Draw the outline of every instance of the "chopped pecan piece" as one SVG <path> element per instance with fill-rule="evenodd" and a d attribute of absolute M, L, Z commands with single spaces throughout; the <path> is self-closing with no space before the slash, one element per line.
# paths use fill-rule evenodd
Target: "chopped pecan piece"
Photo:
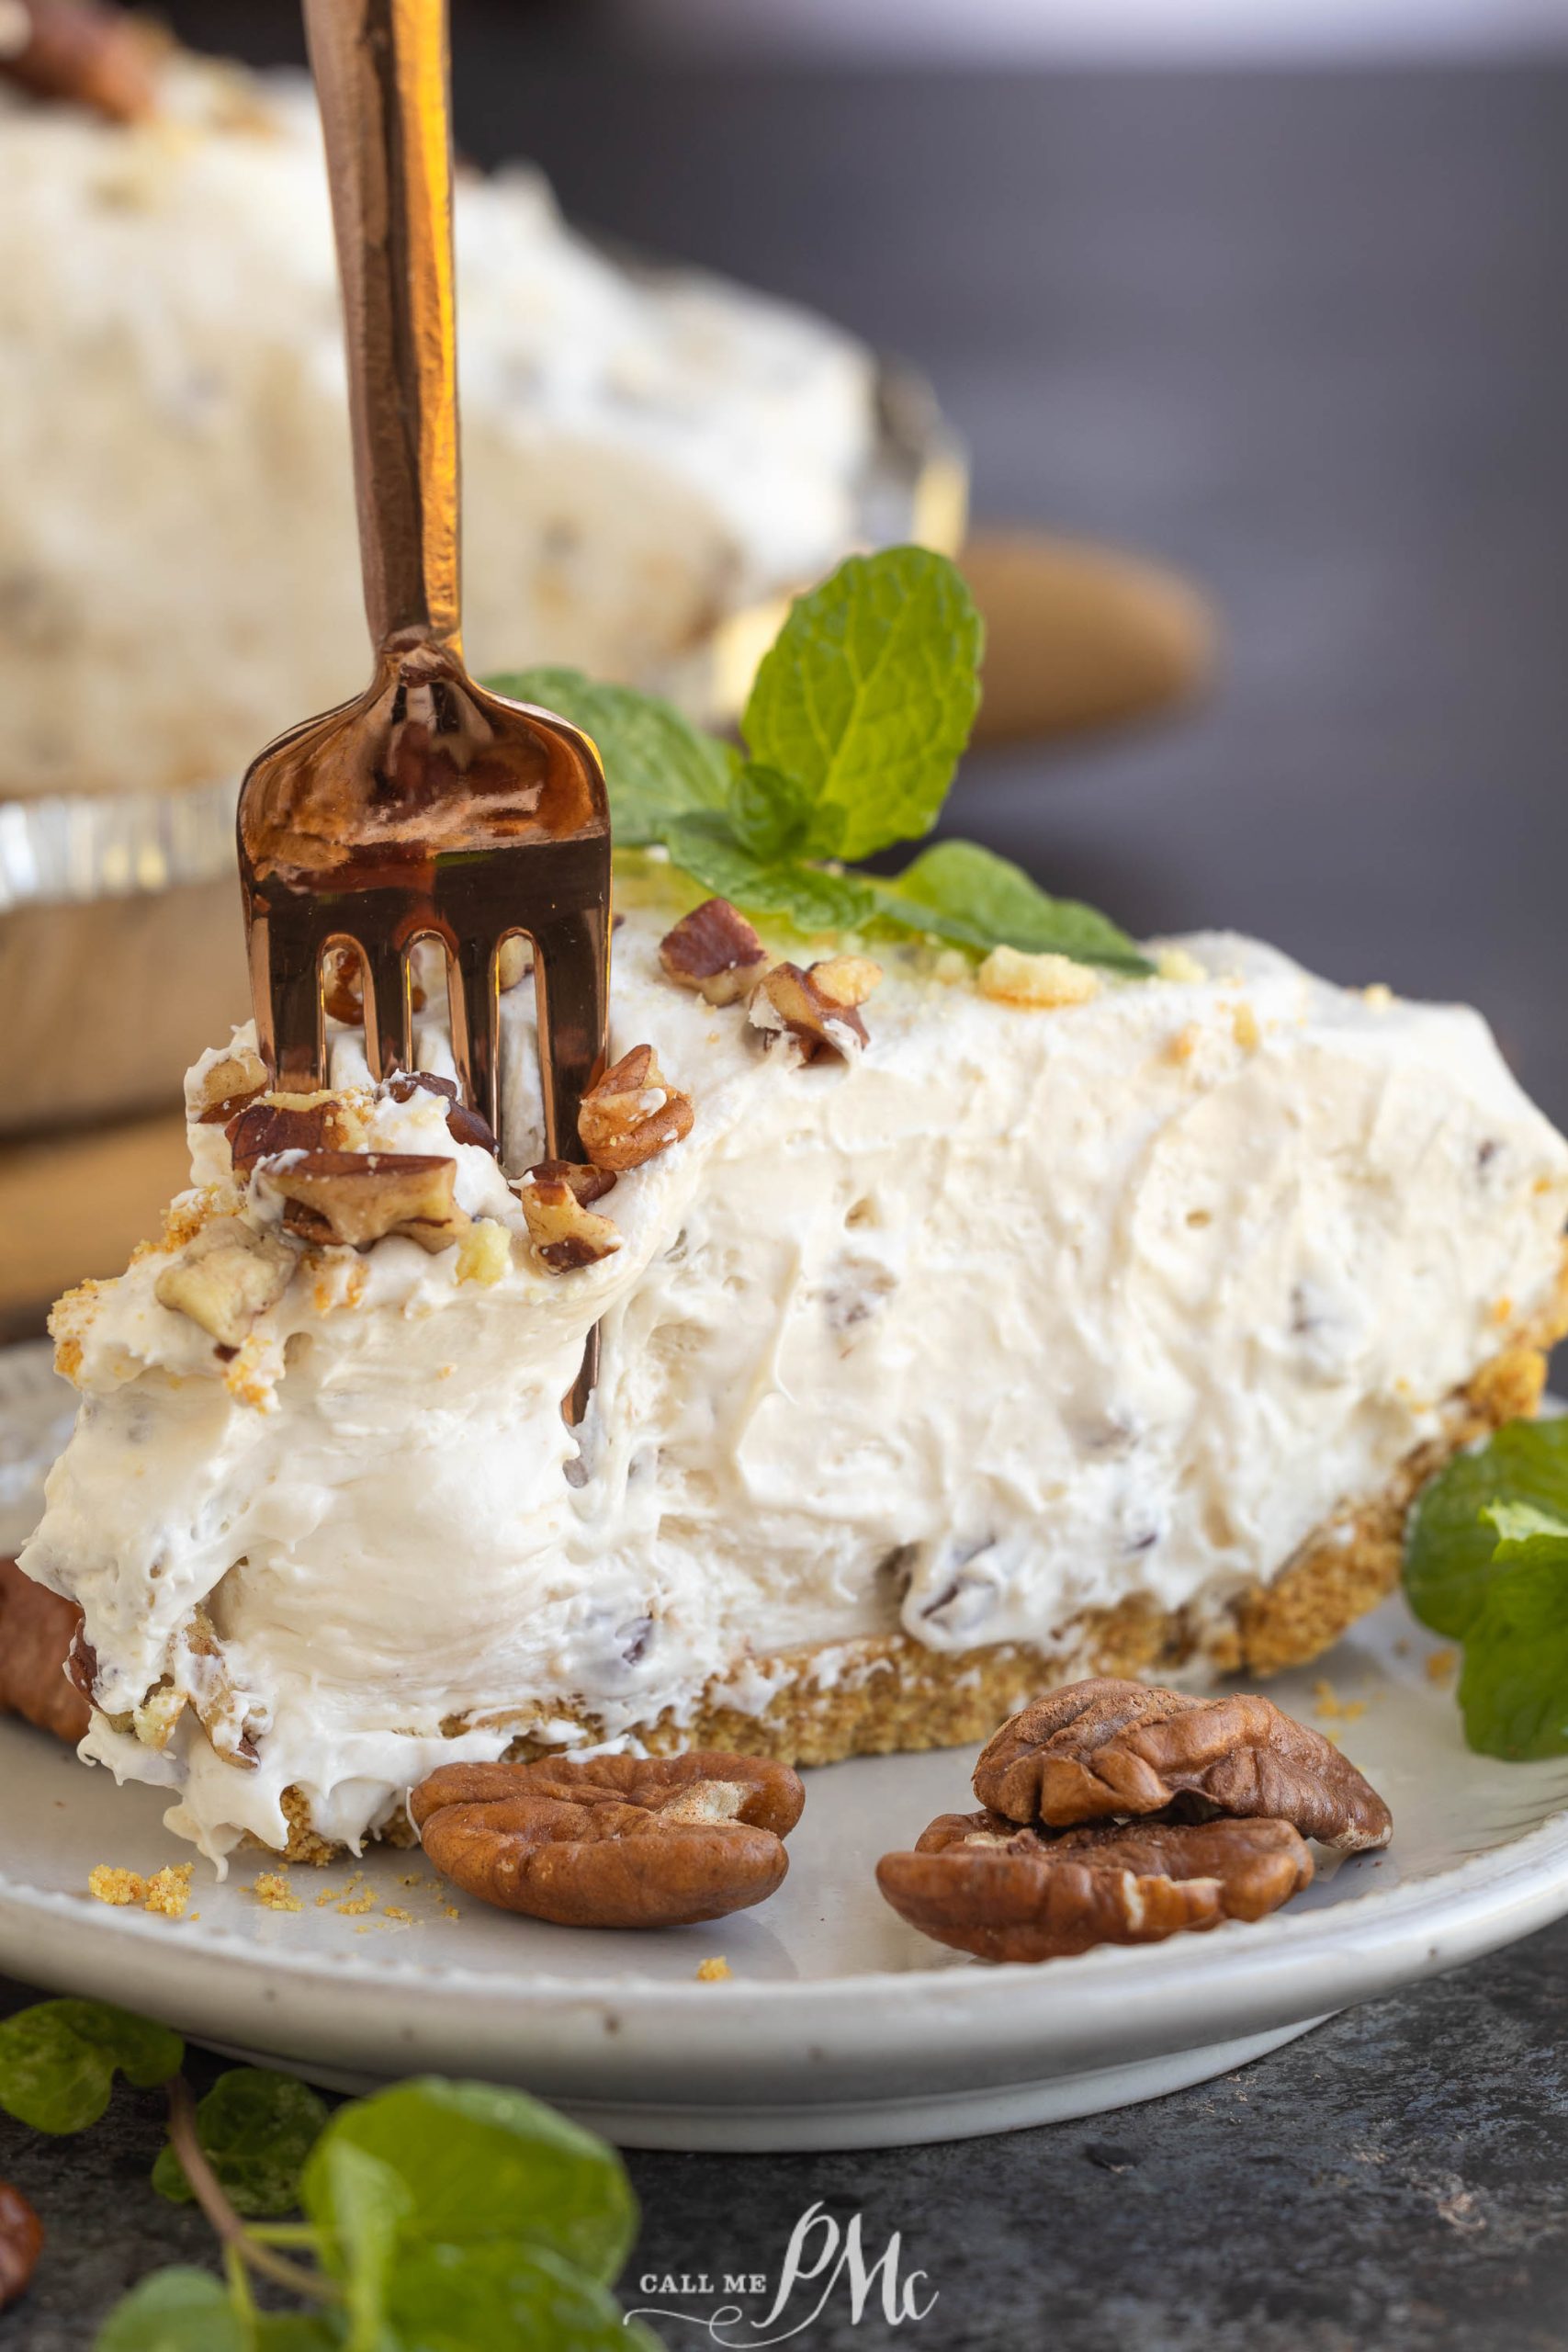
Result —
<path fill-rule="evenodd" d="M 39 2217 L 28 2199 L 10 2184 L 0 2180 L 0 2312 L 19 2299 L 29 2284 L 43 2242 L 43 2231 Z"/>
<path fill-rule="evenodd" d="M 527 1170 L 516 1187 L 530 1238 L 540 1260 L 551 1272 L 563 1272 L 592 1263 L 620 1249 L 620 1235 L 611 1219 L 592 1213 L 588 1205 L 612 1189 L 616 1179 L 608 1170 L 559 1160 L 547 1160 Z"/>
<path fill-rule="evenodd" d="M 678 985 L 696 990 L 712 1005 L 730 1004 L 750 992 L 767 967 L 767 954 L 756 931 L 727 899 L 713 897 L 688 913 L 662 938 L 659 952 L 662 971 Z"/>
<path fill-rule="evenodd" d="M 67 1663 L 81 1620 L 80 1609 L 26 1577 L 11 1558 L 0 1558 L 0 1713 L 14 1712 L 41 1729 L 73 1744 L 85 1734 L 91 1713 L 85 1696 L 67 1677 Z"/>
<path fill-rule="evenodd" d="M 1103 1824 L 1044 1834 L 988 1812 L 939 1816 L 909 1851 L 886 1854 L 876 1866 L 880 1891 L 901 1917 L 935 1940 L 995 1962 L 1036 1962 L 1082 1952 L 1102 1943 L 1153 1943 L 1182 1930 L 1203 1930 L 1229 1918 L 1259 1919 L 1309 1883 L 1314 1872 L 1309 1850 L 1290 1823 L 1273 1819 Z"/>
<path fill-rule="evenodd" d="M 1181 1800 L 1186 1808 L 1203 1804 L 1229 1815 L 1280 1817 L 1332 1849 L 1354 1851 L 1386 1846 L 1393 1825 L 1387 1806 L 1355 1767 L 1319 1734 L 1287 1716 L 1263 1697 L 1246 1695 L 1202 1699 L 1128 1680 L 1098 1678 L 1049 1691 L 997 1732 L 975 1767 L 974 1791 L 981 1802 L 1015 1821 L 1061 1826 L 1118 1815 L 1146 1815 Z"/>
<path fill-rule="evenodd" d="M 323 1007 L 331 1019 L 350 1027 L 361 1026 L 364 1017 L 364 968 L 357 952 L 344 945 L 333 945 L 327 949 L 321 969 Z M 426 992 L 418 977 L 411 974 L 410 1001 L 412 1012 L 423 1012 L 427 1002 Z"/>
<path fill-rule="evenodd" d="M 690 1098 L 670 1084 L 662 1073 L 653 1048 L 646 1044 L 634 1048 L 613 1066 L 581 1099 L 578 1122 L 583 1147 L 594 1166 L 617 1172 L 638 1167 L 690 1133 L 694 1116 Z"/>
<path fill-rule="evenodd" d="M 267 1089 L 267 1072 L 257 1053 L 251 1047 L 242 1046 L 222 1056 L 202 1072 L 188 1107 L 192 1115 L 202 1125 L 226 1125 Z"/>
<path fill-rule="evenodd" d="M 456 1162 L 434 1155 L 310 1150 L 283 1163 L 265 1163 L 259 1173 L 264 1185 L 285 1199 L 284 1226 L 308 1241 L 367 1248 L 391 1234 L 409 1238 L 432 1253 L 457 1243 L 471 1222 L 454 1198 Z"/>
<path fill-rule="evenodd" d="M 271 1096 L 242 1108 L 225 1127 L 235 1173 L 242 1180 L 248 1179 L 261 1161 L 288 1151 L 348 1148 L 359 1139 L 362 1130 L 338 1097 L 326 1093 L 311 1097 Z"/>
<path fill-rule="evenodd" d="M 259 1316 L 283 1296 L 298 1263 L 297 1254 L 276 1237 L 259 1234 L 237 1217 L 210 1219 L 157 1277 L 153 1293 L 159 1304 L 196 1323 L 224 1350 L 235 1351 L 243 1344 Z"/>
<path fill-rule="evenodd" d="M 387 1083 L 384 1091 L 392 1101 L 405 1103 L 419 1091 L 444 1097 L 448 1104 L 446 1124 L 454 1142 L 479 1147 L 498 1157 L 499 1148 L 496 1138 L 485 1119 L 460 1102 L 456 1081 L 424 1072 L 395 1074 Z"/>
<path fill-rule="evenodd" d="M 796 1774 L 774 1761 L 713 1750 L 664 1758 L 604 1756 L 511 1764 L 457 1764 L 440 1768 L 412 1792 L 409 1810 L 432 1863 L 463 1889 L 503 1908 L 568 1926 L 660 1927 L 712 1919 L 762 1901 L 780 1885 L 788 1866 L 783 1840 L 798 1820 L 805 1796 Z"/>
<path fill-rule="evenodd" d="M 839 957 L 806 969 L 787 961 L 774 966 L 761 980 L 751 998 L 749 1019 L 765 1033 L 788 1035 L 800 1044 L 807 1062 L 829 1051 L 848 1060 L 863 1048 L 869 1038 L 858 1008 L 865 973 L 876 976 L 863 988 L 866 995 L 880 977 L 879 967 L 862 957 Z"/>
<path fill-rule="evenodd" d="M 130 122 L 149 117 L 155 109 L 155 82 L 150 64 L 155 50 L 147 28 L 118 9 L 95 5 L 95 0 L 19 0 L 0 24 L 0 75 L 37 98 L 74 102 L 114 122 Z"/>
<path fill-rule="evenodd" d="M 526 936 L 513 934 L 502 942 L 497 957 L 497 981 L 501 993 L 510 992 L 534 973 L 534 959 L 532 943 Z"/>

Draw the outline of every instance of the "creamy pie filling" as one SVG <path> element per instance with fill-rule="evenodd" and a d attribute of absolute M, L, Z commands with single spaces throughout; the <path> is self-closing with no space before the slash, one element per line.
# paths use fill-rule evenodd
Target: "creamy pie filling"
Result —
<path fill-rule="evenodd" d="M 264 1179 L 236 1191 L 222 1125 L 192 1124 L 193 1179 L 164 1243 L 61 1304 L 54 1329 L 84 1401 L 25 1567 L 84 1607 L 100 1709 L 85 1751 L 123 1776 L 168 1785 L 175 1826 L 217 1857 L 244 1830 L 281 1845 L 285 1790 L 302 1790 L 321 1834 L 355 1842 L 436 1762 L 499 1756 L 517 1733 L 630 1744 L 665 1711 L 767 1705 L 780 1653 L 898 1629 L 936 1653 L 1005 1642 L 1064 1648 L 1083 1612 L 1142 1596 L 1161 1610 L 1213 1602 L 1273 1572 L 1346 1498 L 1372 1494 L 1438 1422 L 1443 1399 L 1544 1306 L 1556 1281 L 1568 1196 L 1568 1147 L 1519 1091 L 1477 1013 L 1328 986 L 1267 947 L 1230 935 L 1190 939 L 1149 982 L 1106 980 L 1083 1002 L 997 1001 L 926 949 L 884 951 L 863 1051 L 804 1061 L 795 1044 L 671 983 L 657 956 L 670 913 L 633 909 L 615 937 L 612 1053 L 646 1042 L 694 1109 L 691 1131 L 596 1200 L 620 1246 L 567 1272 L 540 1263 L 508 1176 L 482 1146 L 453 1141 L 439 1094 L 376 1095 L 346 1031 L 333 1067 L 367 1148 L 451 1157 L 469 1233 L 443 1250 L 392 1235 L 364 1250 L 311 1247 L 235 1351 L 156 1295 L 160 1278 L 220 1214 L 276 1242 L 281 1204 Z M 506 1169 L 543 1157 L 529 986 L 505 996 Z M 601 1375 L 586 1421 L 573 1433 L 560 1413 L 593 1325 L 602 1328 Z M 418 1041 L 422 1067 L 449 1074 L 447 1039 L 434 1023 Z"/>

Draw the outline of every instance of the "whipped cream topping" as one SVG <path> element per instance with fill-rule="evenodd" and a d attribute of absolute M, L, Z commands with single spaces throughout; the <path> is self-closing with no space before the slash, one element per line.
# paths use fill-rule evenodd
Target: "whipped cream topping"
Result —
<path fill-rule="evenodd" d="M 164 70 L 160 119 L 130 127 L 0 98 L 0 792 L 115 791 L 212 782 L 244 764 L 279 727 L 359 692 L 368 676 L 354 516 L 339 300 L 319 129 L 304 83 L 175 57 Z M 477 674 L 543 660 L 649 684 L 678 684 L 681 661 L 727 612 L 825 571 L 857 536 L 860 482 L 874 443 L 873 366 L 861 345 L 795 309 L 699 275 L 623 270 L 563 225 L 539 176 L 517 168 L 460 178 L 456 201 L 465 506 L 466 643 Z"/>
<path fill-rule="evenodd" d="M 303 1789 L 320 1831 L 355 1841 L 439 1759 L 500 1754 L 517 1732 L 622 1741 L 707 1697 L 759 1712 L 792 1669 L 779 1655 L 815 1645 L 823 1684 L 845 1671 L 857 1637 L 898 1629 L 947 1654 L 1012 1640 L 1065 1650 L 1081 1614 L 1133 1597 L 1201 1609 L 1276 1569 L 1342 1501 L 1376 1492 L 1459 1386 L 1553 1291 L 1568 1202 L 1568 1147 L 1519 1091 L 1477 1013 L 1329 987 L 1268 948 L 1229 935 L 1187 941 L 1178 979 L 1108 983 L 1088 1002 L 1023 1009 L 939 979 L 925 950 L 891 951 L 857 1058 L 816 1060 L 671 984 L 657 964 L 667 912 L 633 910 L 615 940 L 613 1052 L 647 1041 L 696 1110 L 692 1132 L 596 1203 L 621 1235 L 614 1255 L 563 1276 L 537 1264 L 512 1192 L 488 1152 L 451 1143 L 438 1098 L 362 1100 L 371 1145 L 455 1157 L 458 1201 L 510 1237 L 495 1281 L 464 1280 L 460 1249 L 431 1256 L 407 1239 L 312 1253 L 231 1362 L 154 1295 L 167 1247 L 63 1302 L 55 1327 L 85 1400 L 24 1566 L 84 1606 L 104 1710 L 86 1747 L 118 1772 L 177 1790 L 175 1823 L 216 1856 L 244 1828 L 280 1843 L 285 1788 Z M 505 998 L 508 1164 L 541 1156 L 530 988 Z M 221 1127 L 192 1126 L 197 1206 L 234 1206 Z M 588 1419 L 574 1434 L 559 1412 L 596 1321 L 603 1363 Z M 366 1082 L 356 1040 L 343 1039 L 333 1081 Z M 446 1072 L 446 1040 L 433 1023 L 417 1057 Z M 170 1704 L 159 1686 L 194 1693 L 160 1748 Z M 243 1213 L 276 1216 L 255 1186 Z M 212 1638 L 190 1644 L 198 1604 Z"/>

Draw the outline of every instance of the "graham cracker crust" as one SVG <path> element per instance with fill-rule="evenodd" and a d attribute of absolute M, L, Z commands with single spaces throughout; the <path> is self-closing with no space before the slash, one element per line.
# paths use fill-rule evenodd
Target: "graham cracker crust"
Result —
<path fill-rule="evenodd" d="M 1139 1598 L 1080 1618 L 1065 1645 L 1049 1650 L 1005 1644 L 954 1655 L 934 1652 L 902 1632 L 809 1647 L 748 1663 L 780 1686 L 761 1712 L 746 1713 L 713 1696 L 682 1720 L 667 1711 L 635 1734 L 652 1754 L 710 1747 L 810 1767 L 865 1755 L 964 1745 L 982 1739 L 1041 1690 L 1090 1674 L 1138 1676 L 1201 1662 L 1212 1674 L 1268 1676 L 1314 1658 L 1395 1589 L 1399 1580 L 1405 1518 L 1416 1495 L 1452 1454 L 1509 1421 L 1536 1414 L 1546 1384 L 1546 1350 L 1568 1330 L 1568 1261 L 1551 1306 L 1449 1400 L 1442 1431 L 1407 1454 L 1380 1495 L 1345 1507 L 1314 1532 L 1275 1576 L 1202 1609 L 1166 1612 Z M 303 1791 L 286 1791 L 289 1860 L 324 1861 L 342 1850 L 312 1830 Z M 505 1752 L 516 1761 L 560 1751 L 560 1745 L 521 1733 Z M 577 1719 L 584 1746 L 604 1736 L 592 1714 Z M 400 1812 L 378 1836 L 411 1842 Z"/>

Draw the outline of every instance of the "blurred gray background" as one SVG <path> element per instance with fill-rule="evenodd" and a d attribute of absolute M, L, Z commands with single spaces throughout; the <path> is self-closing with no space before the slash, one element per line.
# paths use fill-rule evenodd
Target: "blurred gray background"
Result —
<path fill-rule="evenodd" d="M 454 1 L 458 139 L 476 160 L 536 157 L 574 217 L 650 249 L 691 257 L 811 303 L 925 368 L 974 454 L 976 514 L 1117 539 L 1184 566 L 1217 600 L 1227 633 L 1218 689 L 1190 718 L 1093 747 L 972 758 L 950 818 L 1140 931 L 1222 923 L 1261 932 L 1336 977 L 1480 1002 L 1542 1105 L 1568 1123 L 1568 1032 L 1556 1005 L 1568 808 L 1562 780 L 1568 720 L 1568 6 L 1558 0 L 1326 0 L 1310 6 L 1213 0 L 1185 9 L 1147 0 L 974 0 L 940 10 L 908 0 Z M 300 56 L 296 11 L 273 0 L 181 0 L 165 11 L 186 38 L 261 60 Z"/>

